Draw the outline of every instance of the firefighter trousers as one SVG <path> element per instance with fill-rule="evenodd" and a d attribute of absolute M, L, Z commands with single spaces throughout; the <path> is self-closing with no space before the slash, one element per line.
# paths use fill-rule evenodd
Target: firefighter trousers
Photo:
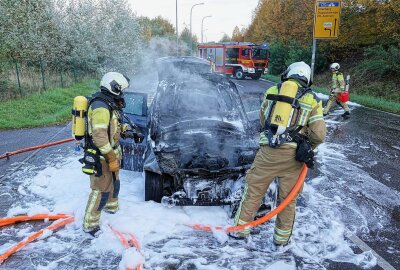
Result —
<path fill-rule="evenodd" d="M 295 149 L 287 145 L 284 145 L 278 148 L 271 148 L 266 145 L 262 145 L 259 150 L 251 167 L 246 174 L 246 180 L 244 192 L 238 211 L 235 217 L 235 225 L 243 225 L 253 220 L 262 202 L 263 197 L 267 191 L 270 184 L 277 178 L 279 183 L 278 194 L 278 204 L 285 199 L 297 181 L 299 175 L 303 164 L 295 160 Z M 284 244 L 288 242 L 292 233 L 295 216 L 296 201 L 298 196 L 296 196 L 282 212 L 277 217 L 275 224 L 275 229 L 273 239 L 276 244 Z M 250 230 L 246 230 L 239 233 L 245 234 L 249 234 Z"/>
<path fill-rule="evenodd" d="M 100 220 L 101 211 L 104 210 L 110 213 L 114 213 L 118 211 L 118 197 L 120 186 L 119 176 L 118 172 L 111 173 L 109 170 L 108 164 L 103 160 L 101 160 L 102 168 L 102 174 L 99 178 L 93 175 L 90 176 L 91 188 L 92 190 L 89 197 L 86 208 L 84 218 L 83 227 L 85 231 L 90 231 L 94 229 L 99 226 Z"/>
<path fill-rule="evenodd" d="M 328 114 L 331 108 L 334 104 L 336 102 L 343 108 L 345 112 L 350 112 L 350 110 L 348 106 L 347 102 L 342 102 L 338 99 L 337 98 L 337 94 L 331 94 L 329 97 L 328 101 L 323 111 L 324 114 Z"/>

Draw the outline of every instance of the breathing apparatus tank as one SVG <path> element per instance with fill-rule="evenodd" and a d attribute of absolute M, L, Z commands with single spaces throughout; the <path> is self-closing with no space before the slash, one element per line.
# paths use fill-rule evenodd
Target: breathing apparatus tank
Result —
<path fill-rule="evenodd" d="M 73 138 L 74 136 L 76 140 L 81 140 L 85 137 L 86 122 L 85 118 L 86 118 L 87 109 L 88 105 L 88 99 L 82 96 L 78 96 L 74 98 L 74 99 L 72 111 L 72 132 Z"/>
<path fill-rule="evenodd" d="M 337 96 L 337 99 L 344 103 L 349 101 L 349 95 L 350 79 L 350 75 L 347 75 L 346 80 L 345 91 L 341 93 Z"/>
<path fill-rule="evenodd" d="M 286 81 L 282 83 L 280 90 L 279 95 L 282 99 L 277 101 L 271 114 L 270 130 L 272 131 L 274 141 L 281 135 L 285 133 L 290 125 L 295 109 L 290 102 L 286 100 L 291 100 L 295 99 L 298 90 L 298 86 L 295 82 L 291 81 Z"/>

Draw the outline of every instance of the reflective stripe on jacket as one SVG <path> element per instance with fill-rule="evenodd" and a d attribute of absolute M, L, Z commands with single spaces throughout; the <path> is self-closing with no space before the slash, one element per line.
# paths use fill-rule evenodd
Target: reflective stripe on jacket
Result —
<path fill-rule="evenodd" d="M 323 118 L 322 101 L 316 96 L 314 92 L 308 92 L 299 99 L 300 109 L 299 111 L 300 115 L 297 123 L 295 123 L 297 112 L 293 116 L 291 125 L 304 126 L 300 132 L 301 133 L 307 136 L 314 149 L 315 148 L 324 141 L 326 134 L 326 125 Z M 266 115 L 273 104 L 273 101 L 266 99 L 267 94 L 279 94 L 278 86 L 272 86 L 265 92 L 264 99 L 263 103 L 261 104 L 260 115 L 261 126 L 265 129 L 265 123 Z M 268 139 L 262 131 L 260 134 L 260 145 L 268 145 L 269 143 Z M 279 147 L 290 147 L 294 148 L 298 145 L 294 142 L 288 142 Z"/>
<path fill-rule="evenodd" d="M 333 89 L 335 93 L 340 93 L 345 91 L 345 82 L 344 77 L 342 72 L 336 71 L 337 72 L 333 72 L 332 77 L 332 89 Z"/>
<path fill-rule="evenodd" d="M 122 159 L 121 148 L 119 142 L 121 130 L 121 124 L 118 119 L 120 119 L 120 114 L 117 110 L 113 110 L 103 101 L 99 100 L 95 100 L 90 106 L 88 111 L 89 135 L 91 135 L 93 142 L 103 155 L 108 153 L 109 151 L 114 150 L 117 156 L 117 158 Z M 111 113 L 111 120 L 110 117 L 110 110 L 112 110 Z"/>

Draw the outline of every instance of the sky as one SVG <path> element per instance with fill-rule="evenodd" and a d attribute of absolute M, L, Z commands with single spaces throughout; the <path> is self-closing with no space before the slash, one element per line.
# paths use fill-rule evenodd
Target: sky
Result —
<path fill-rule="evenodd" d="M 192 5 L 203 2 L 204 4 L 193 8 L 193 17 L 192 15 L 193 25 L 192 31 L 201 42 L 201 21 L 204 16 L 213 16 L 204 20 L 204 42 L 219 41 L 225 33 L 231 36 L 235 26 L 238 26 L 239 28 L 246 27 L 250 24 L 253 12 L 257 5 L 259 0 L 178 0 L 178 29 L 180 33 L 185 26 L 190 27 L 190 12 Z M 176 0 L 129 0 L 131 6 L 138 16 L 146 16 L 152 18 L 156 17 L 160 15 L 170 21 L 175 27 L 176 15 Z"/>

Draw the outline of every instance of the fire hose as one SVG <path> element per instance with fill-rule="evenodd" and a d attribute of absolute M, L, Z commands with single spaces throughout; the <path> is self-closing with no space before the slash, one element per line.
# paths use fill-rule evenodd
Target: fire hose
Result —
<path fill-rule="evenodd" d="M 304 182 L 305 178 L 307 174 L 308 169 L 305 164 L 301 171 L 296 183 L 286 198 L 273 210 L 262 217 L 258 219 L 243 225 L 225 227 L 219 226 L 213 227 L 213 226 L 198 224 L 185 224 L 194 229 L 208 231 L 216 230 L 228 232 L 240 231 L 248 229 L 262 224 L 268 221 L 273 217 L 283 211 L 286 207 L 298 194 Z"/>
<path fill-rule="evenodd" d="M 73 138 L 67 138 L 69 139 L 65 139 L 58 141 L 44 144 L 26 148 L 10 152 L 6 152 L 6 153 L 0 156 L 0 159 L 6 158 L 9 159 L 9 157 L 17 154 L 35 150 L 38 149 L 44 148 L 60 144 L 70 142 L 74 140 Z"/>
<path fill-rule="evenodd" d="M 1 227 L 26 221 L 49 220 L 56 220 L 53 223 L 45 228 L 31 234 L 7 250 L 2 254 L 0 254 L 0 265 L 9 257 L 16 252 L 30 243 L 44 235 L 46 231 L 53 231 L 74 221 L 74 217 L 66 214 L 38 214 L 31 216 L 18 216 L 2 218 L 0 220 L 0 227 Z M 140 245 L 137 239 L 134 234 L 128 234 L 127 237 L 122 233 L 114 229 L 110 226 L 112 230 L 124 246 L 126 248 L 135 247 L 138 252 L 142 253 L 140 249 Z M 143 270 L 143 266 L 141 263 L 137 266 L 136 270 Z M 125 270 L 132 270 L 134 269 L 129 267 Z"/>
<path fill-rule="evenodd" d="M 135 247 L 137 251 L 141 253 L 143 256 L 143 254 L 141 251 L 139 242 L 134 234 L 130 233 L 127 236 L 127 237 L 122 233 L 116 230 L 112 227 L 109 224 L 109 226 L 114 233 L 121 242 L 123 246 L 127 249 L 133 247 Z M 143 268 L 143 264 L 141 263 L 140 262 L 136 268 L 136 270 L 142 270 Z M 127 267 L 126 270 L 133 270 L 133 268 Z"/>
<path fill-rule="evenodd" d="M 57 229 L 74 221 L 74 217 L 69 215 L 61 214 L 56 215 L 48 214 L 38 214 L 40 215 L 28 216 L 20 216 L 5 218 L 0 219 L 0 227 L 24 221 L 41 220 L 47 220 L 45 219 L 53 220 L 57 220 L 47 227 L 31 234 L 10 248 L 0 255 L 0 265 L 10 256 L 25 246 L 29 243 L 37 239 L 43 235 L 47 231 L 53 231 Z"/>

